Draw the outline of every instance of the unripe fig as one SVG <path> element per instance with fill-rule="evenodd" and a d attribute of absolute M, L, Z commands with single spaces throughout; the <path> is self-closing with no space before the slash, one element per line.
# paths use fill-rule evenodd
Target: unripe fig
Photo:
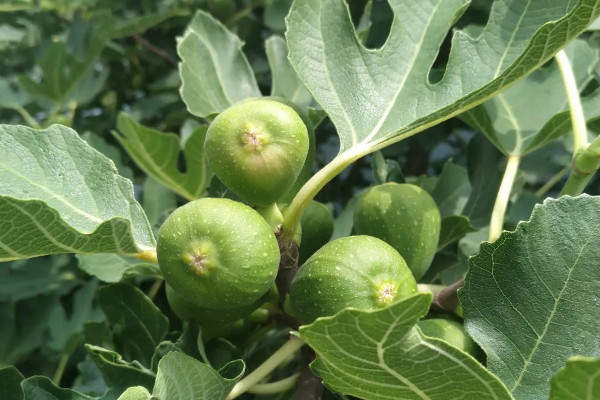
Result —
<path fill-rule="evenodd" d="M 368 236 L 351 236 L 335 240 L 327 244 L 310 257 L 299 270 L 291 285 L 289 296 L 289 305 L 293 315 L 303 324 L 309 323 L 318 317 L 333 315 L 347 307 L 352 307 L 365 310 L 372 310 L 386 306 L 400 299 L 416 293 L 417 289 L 415 280 L 403 259 L 391 246 L 379 239 Z"/>
<path fill-rule="evenodd" d="M 396 249 L 404 258 L 414 277 L 418 280 L 424 275 L 436 253 L 441 226 L 441 219 L 439 210 L 435 202 L 427 192 L 418 186 L 407 184 L 388 183 L 374 186 L 361 196 L 356 205 L 354 216 L 354 227 L 357 234 L 371 235 L 380 238 Z"/>
<path fill-rule="evenodd" d="M 424 335 L 434 338 L 440 339 L 461 350 L 474 356 L 478 356 L 478 347 L 472 338 L 467 333 L 463 326 L 458 322 L 442 318 L 434 318 L 430 319 L 420 320 L 417 324 Z"/>
<path fill-rule="evenodd" d="M 209 127 L 206 135 L 205 146 L 206 155 L 212 170 L 224 184 L 244 200 L 254 206 L 266 206 L 275 202 L 290 190 L 303 167 L 309 148 L 309 141 L 307 129 L 299 115 L 290 107 L 277 101 L 262 99 L 252 99 L 233 105 L 216 117 Z"/>
<path fill-rule="evenodd" d="M 303 263 L 320 248 L 328 242 L 332 235 L 334 227 L 334 222 L 333 217 L 329 209 L 323 204 L 312 199 L 307 205 L 301 218 L 302 236 L 299 251 L 299 263 Z"/>
<path fill-rule="evenodd" d="M 263 302 L 267 295 L 265 295 L 255 302 L 247 306 L 243 306 L 238 308 L 222 308 L 218 309 L 202 307 L 189 301 L 183 296 L 179 295 L 171 286 L 166 285 L 166 294 L 168 302 L 173 312 L 181 319 L 185 321 L 195 321 L 203 325 L 208 324 L 219 324 L 232 322 L 245 317 L 258 308 Z"/>
<path fill-rule="evenodd" d="M 228 309 L 248 306 L 258 300 L 270 289 L 277 273 L 279 264 L 279 250 L 277 241 L 270 227 L 256 211 L 241 203 L 227 199 L 202 198 L 191 202 L 177 209 L 169 216 L 161 227 L 158 234 L 157 249 L 158 262 L 166 282 L 188 301 L 207 308 Z"/>

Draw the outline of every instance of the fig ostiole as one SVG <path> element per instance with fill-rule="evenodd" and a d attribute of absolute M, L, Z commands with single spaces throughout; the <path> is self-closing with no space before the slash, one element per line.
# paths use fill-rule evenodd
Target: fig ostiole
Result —
<path fill-rule="evenodd" d="M 299 251 L 299 262 L 304 263 L 308 258 L 329 241 L 333 233 L 334 225 L 334 220 L 331 211 L 323 204 L 312 199 L 305 207 L 301 220 L 302 233 Z"/>
<path fill-rule="evenodd" d="M 334 240 L 318 250 L 303 264 L 292 282 L 289 295 L 289 308 L 293 315 L 303 324 L 310 323 L 319 317 L 330 316 L 348 307 L 371 310 L 387 306 L 402 298 L 409 296 L 417 292 L 416 282 L 402 257 L 391 246 L 379 239 L 368 236 L 351 236 Z"/>
<path fill-rule="evenodd" d="M 433 198 L 424 190 L 417 186 L 409 184 L 386 183 L 372 187 L 363 194 L 357 202 L 354 214 L 354 229 L 357 234 L 374 236 L 383 240 L 396 249 L 402 255 L 417 281 L 423 276 L 429 267 L 437 249 L 441 225 L 441 218 L 439 210 Z"/>
<path fill-rule="evenodd" d="M 261 298 L 271 287 L 278 271 L 279 261 L 279 249 L 277 240 L 270 226 L 255 210 L 244 204 L 229 199 L 213 198 L 202 198 L 183 205 L 174 211 L 166 220 L 159 230 L 157 244 L 157 254 L 159 266 L 166 282 L 180 295 L 188 301 L 206 308 L 219 309 L 229 309 L 249 306 Z"/>
<path fill-rule="evenodd" d="M 289 106 L 277 101 L 265 99 L 252 99 L 235 104 L 224 111 L 213 120 L 207 131 L 205 142 L 205 152 L 212 170 L 224 184 L 246 202 L 254 206 L 266 206 L 275 202 L 287 193 L 294 184 L 305 163 L 309 147 L 309 141 L 307 128 L 300 116 Z"/>

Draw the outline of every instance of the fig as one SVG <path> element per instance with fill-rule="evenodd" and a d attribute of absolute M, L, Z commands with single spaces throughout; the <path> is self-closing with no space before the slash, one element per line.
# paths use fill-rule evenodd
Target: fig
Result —
<path fill-rule="evenodd" d="M 181 320 L 188 321 L 196 321 L 202 325 L 209 324 L 219 324 L 232 322 L 245 317 L 261 306 L 268 293 L 255 302 L 247 306 L 236 308 L 219 309 L 203 307 L 189 301 L 183 296 L 179 295 L 171 286 L 166 285 L 166 296 L 169 304 L 172 310 Z"/>
<path fill-rule="evenodd" d="M 329 241 L 332 235 L 334 227 L 334 220 L 331 212 L 325 205 L 312 199 L 306 206 L 301 219 L 302 235 L 299 250 L 299 262 L 304 263 L 308 258 Z"/>
<path fill-rule="evenodd" d="M 402 257 L 390 245 L 379 239 L 368 236 L 351 236 L 334 240 L 318 250 L 303 264 L 292 282 L 289 295 L 289 310 L 304 325 L 319 317 L 333 315 L 345 308 L 350 307 L 366 310 L 372 310 L 386 306 L 417 291 L 416 282 Z"/>
<path fill-rule="evenodd" d="M 417 324 L 423 334 L 426 336 L 443 340 L 455 347 L 474 356 L 478 356 L 478 347 L 472 338 L 467 333 L 462 324 L 461 323 L 443 318 L 433 318 L 431 319 L 420 320 Z"/>
<path fill-rule="evenodd" d="M 279 250 L 277 241 L 270 226 L 256 211 L 244 204 L 232 200 L 219 198 L 203 198 L 191 202 L 176 209 L 165 221 L 159 230 L 157 244 L 157 254 L 159 266 L 166 282 L 186 300 L 206 308 L 227 309 L 249 306 L 261 298 L 271 287 L 278 271 L 279 261 Z"/>
<path fill-rule="evenodd" d="M 254 206 L 267 206 L 277 201 L 291 189 L 303 168 L 309 149 L 309 140 L 307 128 L 300 116 L 289 106 L 277 101 L 265 99 L 252 99 L 241 102 L 230 107 L 217 116 L 208 128 L 205 141 L 205 152 L 212 170 L 223 183 L 243 200 Z"/>
<path fill-rule="evenodd" d="M 436 252 L 441 228 L 441 218 L 439 210 L 434 200 L 425 190 L 417 186 L 409 184 L 388 183 L 372 187 L 361 196 L 357 202 L 354 214 L 354 229 L 357 234 L 369 235 L 382 239 L 393 247 L 399 252 L 406 262 L 416 280 L 420 279 L 426 272 Z"/>

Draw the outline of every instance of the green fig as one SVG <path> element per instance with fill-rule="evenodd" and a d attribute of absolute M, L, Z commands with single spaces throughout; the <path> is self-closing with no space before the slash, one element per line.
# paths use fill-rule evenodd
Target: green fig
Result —
<path fill-rule="evenodd" d="M 309 323 L 318 317 L 333 315 L 347 307 L 369 310 L 377 309 L 391 304 L 397 300 L 416 293 L 417 289 L 415 280 L 403 259 L 391 246 L 379 239 L 368 236 L 351 236 L 335 240 L 322 247 L 303 264 L 292 282 L 289 295 L 289 308 L 294 316 L 303 324 Z"/>
<path fill-rule="evenodd" d="M 354 227 L 357 234 L 371 235 L 380 238 L 396 249 L 402 255 L 416 280 L 420 279 L 426 272 L 436 252 L 441 228 L 441 219 L 439 210 L 435 202 L 427 192 L 418 186 L 407 184 L 387 183 L 372 187 L 360 197 L 356 205 L 354 215 Z"/>
<path fill-rule="evenodd" d="M 334 225 L 334 220 L 331 212 L 325 205 L 312 199 L 307 205 L 301 218 L 302 236 L 299 251 L 299 262 L 304 263 L 308 258 L 329 241 L 333 233 Z"/>
<path fill-rule="evenodd" d="M 245 201 L 254 206 L 268 206 L 282 197 L 291 189 L 303 168 L 309 149 L 309 140 L 307 128 L 300 116 L 290 107 L 278 101 L 263 99 L 251 99 L 233 105 L 217 116 L 208 128 L 205 141 L 205 149 L 207 158 L 212 170 L 223 183 Z"/>
<path fill-rule="evenodd" d="M 426 336 L 443 340 L 455 347 L 473 356 L 478 356 L 479 349 L 475 342 L 467 333 L 462 324 L 458 322 L 442 318 L 434 318 L 421 320 L 417 324 L 421 331 Z"/>
<path fill-rule="evenodd" d="M 213 309 L 229 309 L 249 306 L 261 298 L 271 287 L 278 271 L 279 261 L 279 247 L 273 232 L 268 224 L 256 211 L 244 204 L 228 199 L 203 198 L 189 203 L 175 210 L 166 220 L 159 230 L 157 244 L 157 255 L 160 268 L 167 283 L 180 295 L 189 302 Z"/>

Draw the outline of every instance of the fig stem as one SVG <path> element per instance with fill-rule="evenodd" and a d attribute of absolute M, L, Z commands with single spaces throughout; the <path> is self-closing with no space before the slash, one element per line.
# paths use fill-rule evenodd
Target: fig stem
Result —
<path fill-rule="evenodd" d="M 255 394 L 273 394 L 283 392 L 291 389 L 295 387 L 297 383 L 301 373 L 297 373 L 289 377 L 273 382 L 261 384 L 257 384 L 247 390 L 247 392 Z"/>
<path fill-rule="evenodd" d="M 370 149 L 366 146 L 361 145 L 357 145 L 338 155 L 330 162 L 309 179 L 302 187 L 296 195 L 287 209 L 284 214 L 282 238 L 292 241 L 297 228 L 301 219 L 303 211 L 306 206 L 324 186 L 353 162 L 365 155 L 369 153 Z"/>
<path fill-rule="evenodd" d="M 236 384 L 226 399 L 227 400 L 235 399 L 256 385 L 281 364 L 288 360 L 288 358 L 296 353 L 305 343 L 300 338 L 293 336 L 288 341 L 252 372 Z"/>
<path fill-rule="evenodd" d="M 135 258 L 145 261 L 153 263 L 158 263 L 157 254 L 155 249 L 151 249 L 153 250 L 145 250 L 141 252 L 134 255 Z"/>
<path fill-rule="evenodd" d="M 502 231 L 504 219 L 508 203 L 514 182 L 518 169 L 521 157 L 520 155 L 509 155 L 508 158 L 506 167 L 497 196 L 495 202 L 490 222 L 489 241 L 494 242 L 500 235 Z"/>
<path fill-rule="evenodd" d="M 558 66 L 560 70 L 568 101 L 572 124 L 574 148 L 573 151 L 573 159 L 577 156 L 578 152 L 588 147 L 587 136 L 586 121 L 584 115 L 578 88 L 572 68 L 568 58 L 564 50 L 560 50 L 555 56 Z"/>

